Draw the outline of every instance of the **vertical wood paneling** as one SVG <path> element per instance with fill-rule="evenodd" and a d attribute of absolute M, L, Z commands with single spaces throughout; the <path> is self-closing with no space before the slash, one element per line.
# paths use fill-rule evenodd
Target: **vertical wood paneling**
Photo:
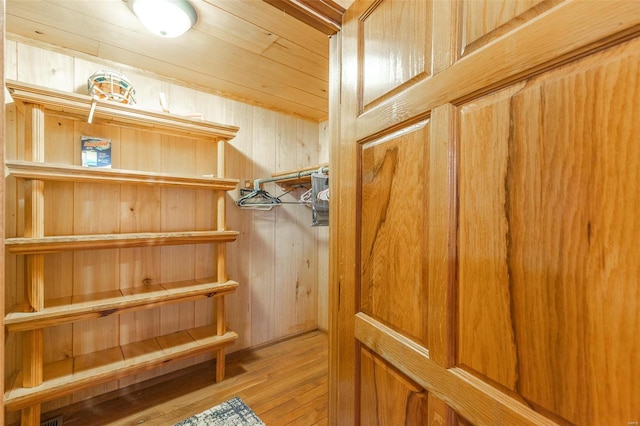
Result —
<path fill-rule="evenodd" d="M 154 186 L 119 185 L 120 193 L 119 213 L 120 217 L 120 232 L 159 232 L 162 228 L 162 189 Z M 120 133 L 119 157 L 120 167 L 124 169 L 153 171 L 161 170 L 162 158 L 162 139 L 161 135 L 150 132 L 121 128 Z M 161 283 L 161 247 L 139 247 L 119 250 L 119 286 L 121 290 Z M 158 308 L 118 315 L 120 332 L 118 344 L 123 345 L 145 338 L 149 338 L 161 335 L 161 312 Z M 120 379 L 117 386 L 122 387 L 158 375 L 161 371 L 153 370 Z M 80 65 L 76 64 L 76 74 L 78 74 Z"/>
<path fill-rule="evenodd" d="M 294 322 L 298 330 L 302 331 L 315 328 L 317 324 L 318 312 L 317 300 L 318 282 L 317 266 L 318 248 L 315 229 L 311 227 L 311 213 L 309 207 L 298 205 L 295 210 L 296 216 L 298 238 L 300 239 L 299 250 L 295 262 L 297 266 L 296 277 L 296 297 L 295 301 L 296 315 Z M 318 124 L 297 120 L 297 129 L 296 164 L 318 164 Z M 297 201 L 305 189 L 299 189 L 293 193 Z"/>
<path fill-rule="evenodd" d="M 186 190 L 168 187 L 162 188 L 161 229 L 175 231 L 195 229 L 196 223 L 196 190 Z M 162 135 L 162 170 L 167 173 L 193 174 L 196 164 L 196 141 Z M 161 247 L 161 282 L 169 282 L 195 278 L 195 247 L 192 245 Z M 161 334 L 167 334 L 193 327 L 195 323 L 195 303 L 191 301 L 185 303 L 166 305 L 159 308 L 161 320 L 160 329 Z M 163 367 L 161 371 L 172 371 L 192 364 L 194 360 L 188 359 Z"/>
<path fill-rule="evenodd" d="M 75 251 L 73 257 L 73 294 L 78 296 L 101 292 L 117 290 L 119 282 L 119 252 L 116 250 L 104 249 L 106 250 L 82 251 Z"/>
<path fill-rule="evenodd" d="M 3 48 L 4 58 L 4 65 L 3 70 L 5 79 L 17 79 L 17 42 L 12 40 L 5 39 L 4 50 Z M 11 99 L 5 91 L 5 102 L 10 102 Z"/>
<path fill-rule="evenodd" d="M 298 331 L 296 324 L 296 306 L 300 281 L 299 272 L 300 268 L 297 263 L 300 259 L 301 245 L 298 229 L 297 210 L 302 206 L 289 205 L 285 204 L 274 210 L 276 217 L 275 240 L 276 262 L 276 271 L 274 286 L 275 305 L 280 311 L 278 315 L 274 317 L 276 335 L 284 335 Z M 276 119 L 276 172 L 294 169 L 297 162 L 297 147 L 299 143 L 295 118 L 278 115 Z M 283 191 L 276 185 L 273 193 L 280 195 Z M 296 260 L 289 262 L 278 262 L 278 257 L 285 259 Z M 282 199 L 288 201 L 293 201 L 294 197 L 290 195 Z"/>
<path fill-rule="evenodd" d="M 120 168 L 127 169 L 146 171 L 152 171 L 161 170 L 163 154 L 162 135 L 156 133 L 131 129 L 121 128 L 120 133 L 121 142 L 119 147 L 121 151 L 120 158 Z"/>
<path fill-rule="evenodd" d="M 90 353 L 95 351 L 107 349 L 116 347 L 119 343 L 119 322 L 117 316 L 111 316 L 103 318 L 79 322 L 73 324 L 73 355 L 76 356 Z M 118 383 L 115 381 L 74 393 L 70 398 L 74 401 L 80 401 L 101 394 L 118 389 Z M 61 403 L 69 398 L 67 396 Z"/>
<path fill-rule="evenodd" d="M 73 229 L 72 233 L 85 234 L 114 233 L 120 231 L 120 220 L 119 209 L 113 208 L 120 205 L 120 190 L 118 185 L 96 185 L 74 182 L 73 187 Z M 84 295 L 99 292 L 114 291 L 119 288 L 119 250 L 76 251 L 72 253 L 72 268 L 73 296 L 79 299 Z M 115 347 L 119 344 L 120 338 L 119 319 L 113 316 L 72 324 L 73 357 Z M 67 139 L 65 153 L 73 155 L 72 164 L 81 165 L 79 142 L 81 135 L 106 137 L 112 140 L 112 164 L 114 168 L 119 168 L 119 146 L 120 130 L 111 126 L 97 125 L 76 121 L 73 124 L 73 137 Z M 117 381 L 73 394 L 73 400 L 80 400 L 106 392 L 117 389 Z M 68 206 L 58 205 L 62 212 L 68 210 Z M 57 269 L 60 274 L 67 276 L 68 272 Z M 58 124 L 54 119 L 53 127 Z M 50 143 L 56 143 L 54 138 Z"/>
<path fill-rule="evenodd" d="M 120 232 L 157 232 L 161 230 L 161 205 L 162 189 L 154 187 L 120 185 Z M 120 289 L 127 289 L 161 282 L 161 247 L 142 247 L 144 248 L 119 249 L 120 261 L 119 269 Z M 153 133 L 127 129 L 121 129 L 120 162 L 122 168 L 137 170 L 159 170 L 162 158 L 161 136 Z M 118 317 L 120 329 L 120 346 L 144 338 L 154 337 L 160 335 L 160 308 L 123 314 Z M 121 379 L 119 383 L 121 387 L 158 374 L 152 371 Z"/>
<path fill-rule="evenodd" d="M 43 49 L 23 44 L 19 44 L 17 51 L 17 72 L 16 76 L 18 80 L 25 81 L 43 86 L 60 90 L 71 91 L 75 91 L 73 76 L 73 69 L 74 59 L 69 56 L 57 54 L 53 54 Z"/>
<path fill-rule="evenodd" d="M 195 225 L 195 190 L 186 191 L 173 188 L 162 188 L 162 229 L 175 231 L 193 229 Z M 170 282 L 195 278 L 195 247 L 191 245 L 181 246 L 161 247 L 161 282 Z M 194 302 L 187 302 L 182 304 L 161 306 L 162 325 L 161 330 L 162 334 L 171 333 L 194 326 Z"/>
<path fill-rule="evenodd" d="M 200 190 L 195 190 L 195 229 L 200 230 L 216 229 L 217 212 L 216 205 L 216 197 L 214 191 Z M 217 142 L 195 140 L 195 166 L 192 173 L 198 176 L 208 175 L 225 176 L 223 169 L 219 175 L 217 170 L 218 150 Z M 216 265 L 214 261 L 216 254 L 216 248 L 214 244 L 194 245 L 194 277 L 199 278 L 216 276 Z M 215 319 L 215 303 L 213 299 L 194 300 L 194 326 L 213 324 Z M 203 362 L 212 358 L 212 354 L 206 354 L 192 359 L 193 363 Z M 185 92 L 192 105 L 195 105 L 195 93 Z"/>
<path fill-rule="evenodd" d="M 229 278 L 240 282 L 239 290 L 227 299 L 228 324 L 241 336 L 232 351 L 266 342 L 317 326 L 316 311 L 317 296 L 315 230 L 310 227 L 311 214 L 305 206 L 288 206 L 288 210 L 265 212 L 240 211 L 232 202 L 239 192 L 233 190 L 227 198 L 227 228 L 241 231 L 238 240 L 227 247 Z M 227 147 L 227 175 L 242 180 L 269 176 L 274 172 L 318 163 L 318 124 L 286 116 L 157 80 L 141 73 L 125 71 L 138 93 L 138 105 L 159 111 L 158 92 L 166 92 L 172 113 L 202 112 L 206 119 L 241 127 L 238 135 Z M 87 232 L 132 232 L 207 228 L 216 221 L 212 208 L 213 196 L 205 192 L 141 186 L 115 185 L 95 185 L 54 183 L 46 185 L 45 232 L 49 235 L 64 235 L 82 229 Z M 47 299 L 80 295 L 93 289 L 113 290 L 213 274 L 213 263 L 206 263 L 216 255 L 212 245 L 103 250 L 45 255 L 48 278 Z M 199 142 L 162 136 L 150 132 L 119 129 L 115 134 L 110 126 L 99 126 L 48 117 L 47 130 L 46 161 L 79 164 L 79 134 L 89 132 L 112 138 L 116 147 L 113 167 L 184 174 L 209 174 L 216 161 L 215 148 Z M 52 361 L 164 333 L 213 320 L 212 300 L 208 299 L 180 305 L 121 315 L 49 329 L 44 334 L 48 360 Z M 14 42 L 16 77 L 23 81 L 85 94 L 87 76 L 100 69 L 114 68 Z M 183 365 L 179 364 L 131 377 L 42 405 L 44 411 L 150 377 Z M 6 292 L 9 301 L 22 302 L 22 261 L 19 256 L 8 256 L 5 263 L 12 285 Z M 7 340 L 7 376 L 21 367 L 21 335 L 10 335 Z M 9 105 L 8 158 L 20 158 L 17 142 L 21 126 L 15 124 L 21 114 Z M 22 214 L 13 200 L 6 210 L 14 222 L 9 231 L 19 235 L 22 231 Z M 284 313 L 276 295 L 291 299 Z M 306 297 L 296 300 L 296 277 Z M 281 193 L 275 183 L 266 187 L 272 194 Z M 97 218 L 89 225 L 82 218 Z M 94 334 L 93 327 L 102 328 L 101 334 Z M 9 180 L 15 195 L 19 188 Z M 212 357 L 205 355 L 190 362 Z M 184 156 L 193 147 L 195 153 Z"/>
<path fill-rule="evenodd" d="M 328 324 L 329 304 L 328 300 L 329 286 L 329 227 L 316 227 L 317 251 L 317 270 L 318 288 L 317 293 L 318 325 L 319 329 L 328 330 Z M 319 142 L 319 149 L 320 147 L 318 162 L 320 164 L 329 163 L 329 148 L 331 140 L 330 130 L 328 122 L 320 123 Z"/>
<path fill-rule="evenodd" d="M 45 235 L 69 235 L 73 233 L 75 212 L 74 203 L 74 183 L 53 182 L 45 184 Z M 45 266 L 45 296 L 46 300 L 61 298 L 68 300 L 72 297 L 74 290 L 74 253 L 57 253 L 44 256 Z M 73 143 L 75 130 L 73 121 L 57 117 L 45 116 L 46 127 L 45 148 L 44 153 L 46 162 L 76 164 L 75 159 L 76 154 Z M 43 329 L 45 363 L 61 360 L 73 356 L 74 329 L 72 324 L 67 324 L 59 326 Z M 62 398 L 62 403 L 70 403 L 74 400 L 70 395 Z M 48 405 L 44 403 L 43 411 L 47 409 Z M 108 274 L 106 279 L 112 278 Z"/>
<path fill-rule="evenodd" d="M 255 345 L 266 342 L 275 338 L 275 322 L 273 318 L 276 307 L 275 290 L 274 285 L 276 273 L 279 269 L 274 250 L 269 249 L 275 245 L 276 231 L 276 211 L 257 211 L 251 213 L 251 245 L 256 253 L 263 253 L 258 256 L 252 255 L 250 261 L 250 280 L 252 289 L 251 300 L 251 344 Z M 254 144 L 253 148 L 254 158 L 252 177 L 267 176 L 275 169 L 276 157 L 274 148 L 276 135 L 276 113 L 265 110 L 255 110 L 254 115 L 254 125 L 253 132 L 254 140 L 263 142 Z M 275 183 L 265 185 L 265 189 L 273 195 L 275 191 Z"/>
<path fill-rule="evenodd" d="M 73 331 L 71 323 L 43 329 L 44 337 L 44 344 L 45 348 L 44 357 L 45 363 L 48 363 L 61 360 L 67 358 L 71 358 L 73 355 L 73 344 L 72 335 Z"/>
<path fill-rule="evenodd" d="M 255 252 L 252 243 L 252 212 L 238 209 L 234 203 L 234 199 L 239 197 L 239 188 L 227 194 L 226 201 L 226 218 L 227 228 L 236 230 L 241 233 L 234 243 L 226 245 L 226 267 L 228 276 L 241 284 L 234 294 L 225 298 L 226 303 L 227 323 L 230 328 L 238 333 L 239 337 L 235 344 L 229 348 L 230 352 L 238 348 L 251 346 L 253 327 L 253 323 L 250 314 L 253 310 L 253 293 L 260 284 L 254 282 L 251 278 L 251 262 Z M 257 120 L 254 116 L 258 110 L 245 105 L 225 101 L 224 107 L 215 116 L 217 121 L 238 126 L 239 130 L 235 138 L 226 144 L 226 176 L 238 178 L 242 181 L 253 176 L 253 163 L 249 160 L 257 161 L 255 151 L 257 147 L 265 143 L 262 138 L 260 126 L 253 123 Z M 254 127 L 258 129 L 258 133 L 254 137 Z"/>

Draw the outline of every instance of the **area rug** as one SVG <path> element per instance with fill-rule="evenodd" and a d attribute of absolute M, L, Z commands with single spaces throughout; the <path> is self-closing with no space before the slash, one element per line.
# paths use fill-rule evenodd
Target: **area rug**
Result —
<path fill-rule="evenodd" d="M 253 426 L 266 425 L 261 420 L 238 396 L 182 421 L 173 426 Z"/>

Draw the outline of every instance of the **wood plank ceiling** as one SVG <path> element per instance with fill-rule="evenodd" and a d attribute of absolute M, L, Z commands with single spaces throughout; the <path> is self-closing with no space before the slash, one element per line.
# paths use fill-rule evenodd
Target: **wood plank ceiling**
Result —
<path fill-rule="evenodd" d="M 329 35 L 340 25 L 334 21 L 345 10 L 331 0 L 190 0 L 199 15 L 195 27 L 179 38 L 165 39 L 153 35 L 144 28 L 123 0 L 6 0 L 6 27 L 8 39 L 40 44 L 44 43 L 92 57 L 120 63 L 141 69 L 200 90 L 316 121 L 326 120 L 328 113 L 328 77 Z M 315 4 L 323 8 L 310 8 L 307 4 Z"/>

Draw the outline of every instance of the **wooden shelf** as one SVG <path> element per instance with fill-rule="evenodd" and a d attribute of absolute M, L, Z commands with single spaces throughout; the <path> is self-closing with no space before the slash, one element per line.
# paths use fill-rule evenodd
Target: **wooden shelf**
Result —
<path fill-rule="evenodd" d="M 21 424 L 38 426 L 41 416 L 41 403 L 88 388 L 160 366 L 167 362 L 211 352 L 216 356 L 216 381 L 224 380 L 226 348 L 238 339 L 237 334 L 228 330 L 224 297 L 237 291 L 238 283 L 227 278 L 225 243 L 234 242 L 240 233 L 226 228 L 226 192 L 235 189 L 239 180 L 224 178 L 226 142 L 236 136 L 239 128 L 113 102 L 13 81 L 5 81 L 6 85 L 22 116 L 17 115 L 23 131 L 17 131 L 17 151 L 25 161 L 11 160 L 5 162 L 5 176 L 15 192 L 11 207 L 12 214 L 23 213 L 23 236 L 4 239 L 7 254 L 23 255 L 24 270 L 10 278 L 23 283 L 24 298 L 4 319 L 6 331 L 23 334 L 19 341 L 23 362 L 13 362 L 13 382 L 5 394 L 5 407 L 10 410 L 21 410 Z M 63 197 L 58 207 L 72 209 L 76 202 L 92 201 L 87 206 L 87 221 L 109 207 L 118 212 L 119 204 L 94 203 L 107 188 L 98 186 L 78 196 L 76 186 L 62 186 L 51 192 L 45 189 L 52 181 L 93 184 L 150 185 L 186 190 L 202 189 L 215 192 L 211 211 L 201 211 L 203 219 L 209 214 L 215 230 L 186 230 L 179 214 L 172 215 L 159 232 L 113 233 L 78 235 L 70 231 L 56 232 L 56 223 L 48 224 L 51 235 L 45 235 L 45 207 L 50 197 Z M 216 277 L 140 286 L 123 290 L 107 277 L 100 278 L 106 291 L 46 299 L 46 294 L 68 294 L 47 291 L 47 287 L 67 278 L 68 271 L 45 270 L 45 253 L 193 244 L 217 244 L 210 259 L 200 259 L 198 265 L 215 270 Z M 53 363 L 45 364 L 45 328 L 201 299 L 210 299 L 213 324 L 87 354 L 62 359 L 60 353 Z M 180 175 L 154 171 L 83 167 L 73 164 L 76 159 L 69 149 L 56 160 L 65 164 L 44 162 L 46 149 L 76 146 L 78 133 L 94 125 L 98 131 L 119 132 L 121 127 L 134 130 L 126 138 L 135 138 L 135 150 L 121 143 L 119 156 L 144 153 L 145 143 L 158 140 L 172 152 L 162 158 L 162 166 L 188 174 Z M 137 219 L 141 225 L 154 216 L 155 208 L 168 209 L 184 200 L 180 190 L 152 206 Z M 98 347 L 102 332 L 97 324 L 87 323 L 87 335 L 73 337 L 92 341 L 89 347 Z M 156 326 L 137 322 L 133 318 L 121 317 L 125 327 L 139 327 L 143 336 L 155 335 Z M 189 277 L 189 253 L 175 254 L 185 265 L 186 271 L 175 271 L 176 276 Z M 212 174 L 203 176 L 187 175 L 201 165 L 208 164 Z M 83 261 L 91 265 L 101 262 L 99 253 L 86 252 Z M 59 133 L 57 127 L 63 117 L 70 125 Z M 192 207 L 199 208 L 197 197 L 188 197 Z M 108 229 L 118 232 L 117 220 Z M 25 181 L 23 185 L 17 185 L 16 179 Z M 165 134 L 173 137 L 159 137 L 155 134 Z"/>
<path fill-rule="evenodd" d="M 136 233 L 57 236 L 47 236 L 39 238 L 32 238 L 22 237 L 5 239 L 5 246 L 10 253 L 17 254 L 41 254 L 65 251 L 136 247 L 215 243 L 230 242 L 235 241 L 239 231 L 190 231 L 185 232 Z"/>
<path fill-rule="evenodd" d="M 239 285 L 234 280 L 218 284 L 214 277 L 210 278 L 143 286 L 117 291 L 107 292 L 53 299 L 45 302 L 44 310 L 36 312 L 28 312 L 17 307 L 5 317 L 4 323 L 8 332 L 20 332 L 37 329 L 89 319 L 156 307 L 168 304 L 232 294 Z"/>
<path fill-rule="evenodd" d="M 41 385 L 31 388 L 22 387 L 22 372 L 18 373 L 5 394 L 5 407 L 10 411 L 18 410 L 87 388 L 151 369 L 165 363 L 202 354 L 227 347 L 237 340 L 238 336 L 235 332 L 229 331 L 220 336 L 216 336 L 216 325 L 209 325 L 141 341 L 122 346 L 59 361 L 44 366 L 44 380 Z"/>
<path fill-rule="evenodd" d="M 21 179 L 26 179 L 48 181 L 64 181 L 121 184 L 153 185 L 158 186 L 169 186 L 200 189 L 206 189 L 227 191 L 235 189 L 238 183 L 238 179 L 231 179 L 207 177 L 185 176 L 167 174 L 116 169 L 90 168 L 86 167 L 46 163 L 39 163 L 24 161 L 6 161 L 5 175 Z"/>
<path fill-rule="evenodd" d="M 98 100 L 96 106 L 92 123 L 111 124 L 145 130 L 188 137 L 209 139 L 216 138 L 227 140 L 235 137 L 238 127 L 189 118 L 162 112 L 147 110 L 134 106 L 115 102 Z M 80 120 L 87 121 L 93 100 L 90 96 L 76 93 L 64 92 L 12 80 L 6 80 L 5 84 L 14 101 L 41 105 L 45 108 L 45 112 L 62 114 L 66 117 L 72 117 Z"/>

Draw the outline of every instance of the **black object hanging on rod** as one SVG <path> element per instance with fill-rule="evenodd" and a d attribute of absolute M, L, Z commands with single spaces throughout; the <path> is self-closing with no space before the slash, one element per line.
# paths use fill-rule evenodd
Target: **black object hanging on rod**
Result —
<path fill-rule="evenodd" d="M 314 172 L 311 176 L 312 190 L 312 198 L 311 196 L 312 204 L 312 226 L 329 226 L 329 196 L 328 192 L 329 188 L 329 177 L 327 174 Z"/>

